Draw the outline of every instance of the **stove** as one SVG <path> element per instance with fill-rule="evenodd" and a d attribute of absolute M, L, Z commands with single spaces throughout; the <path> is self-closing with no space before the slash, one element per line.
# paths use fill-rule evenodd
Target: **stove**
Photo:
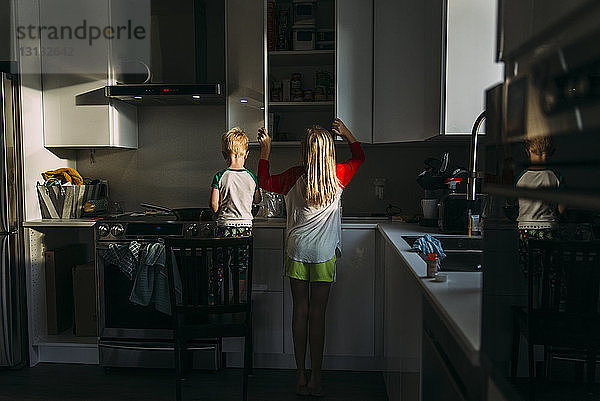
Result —
<path fill-rule="evenodd" d="M 96 239 L 97 243 L 117 242 L 139 240 L 144 240 L 151 241 L 166 237 L 183 238 L 211 238 L 216 236 L 216 222 L 212 221 L 184 221 L 176 220 L 176 216 L 169 214 L 157 214 L 129 213 L 127 214 L 108 216 L 100 219 L 96 225 Z"/>
<path fill-rule="evenodd" d="M 131 303 L 129 299 L 133 282 L 122 273 L 119 268 L 106 261 L 104 256 L 111 246 L 125 246 L 134 241 L 144 245 L 156 242 L 165 237 L 180 238 L 215 238 L 216 221 L 178 221 L 174 215 L 162 213 L 129 213 L 100 218 L 96 224 L 96 266 L 98 285 L 99 336 L 98 343 L 100 365 L 104 367 L 140 367 L 173 368 L 173 349 L 172 318 L 155 310 L 153 305 L 143 306 Z M 190 357 L 194 368 L 214 370 L 219 368 L 221 359 L 220 354 L 221 345 L 219 339 L 197 339 L 191 348 Z"/>

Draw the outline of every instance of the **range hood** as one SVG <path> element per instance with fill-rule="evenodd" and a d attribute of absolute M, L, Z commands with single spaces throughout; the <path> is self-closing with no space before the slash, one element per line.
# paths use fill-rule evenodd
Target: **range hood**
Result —
<path fill-rule="evenodd" d="M 133 47 L 125 48 L 111 49 L 107 81 L 108 85 L 76 96 L 76 105 L 108 104 L 112 99 L 135 105 L 225 104 L 225 0 L 172 0 L 168 2 L 161 0 L 150 0 L 150 39 L 145 52 Z"/>
<path fill-rule="evenodd" d="M 109 99 L 123 101 L 137 106 L 144 105 L 162 105 L 193 104 L 197 105 L 218 104 L 225 104 L 224 88 L 223 84 L 218 83 L 216 84 L 133 84 L 111 85 L 78 95 L 76 97 L 76 105 L 89 105 L 108 104 Z"/>

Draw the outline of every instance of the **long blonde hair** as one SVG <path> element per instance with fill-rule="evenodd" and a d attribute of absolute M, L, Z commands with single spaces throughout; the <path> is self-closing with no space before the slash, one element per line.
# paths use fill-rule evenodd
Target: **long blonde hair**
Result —
<path fill-rule="evenodd" d="M 336 160 L 334 143 L 331 134 L 321 126 L 315 125 L 307 130 L 302 142 L 302 159 L 305 170 L 306 183 L 305 196 L 306 201 L 309 206 L 322 207 L 327 205 L 333 202 L 340 185 L 336 173 Z"/>

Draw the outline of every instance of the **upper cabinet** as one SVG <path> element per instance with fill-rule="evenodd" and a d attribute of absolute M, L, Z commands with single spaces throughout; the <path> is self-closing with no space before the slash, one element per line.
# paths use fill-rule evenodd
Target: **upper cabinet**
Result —
<path fill-rule="evenodd" d="M 503 66 L 495 62 L 496 36 L 496 0 L 434 0 L 412 1 L 375 0 L 374 15 L 374 64 L 373 143 L 416 141 L 427 139 L 442 134 L 470 134 L 473 122 L 484 108 L 485 89 L 503 79 Z"/>
<path fill-rule="evenodd" d="M 373 137 L 373 115 L 372 111 L 373 103 L 373 80 L 373 0 L 338 0 L 336 8 L 336 116 L 344 121 L 347 126 L 359 141 L 371 144 Z"/>
<path fill-rule="evenodd" d="M 265 36 L 266 32 L 265 17 L 265 0 L 229 0 L 226 7 L 227 69 L 227 123 L 229 128 L 239 126 L 244 128 L 252 142 L 256 142 L 258 129 L 265 126 L 265 117 L 266 113 L 265 102 L 266 69 L 265 56 L 266 47 Z"/>
<path fill-rule="evenodd" d="M 374 0 L 374 71 L 373 128 L 373 143 L 382 143 L 424 140 L 440 133 L 440 102 L 442 82 L 442 40 L 443 0 L 398 1 L 394 0 Z"/>
<path fill-rule="evenodd" d="M 103 37 L 92 35 L 90 31 L 105 27 L 127 18 L 126 14 L 110 15 L 110 0 L 87 2 L 73 2 L 66 0 L 41 1 L 39 5 L 40 25 L 48 29 L 40 34 L 40 47 L 24 51 L 39 51 L 41 65 L 44 132 L 44 146 L 51 148 L 84 148 L 99 147 L 138 148 L 137 123 L 137 110 L 134 106 L 104 98 L 102 91 L 98 91 L 95 97 L 84 99 L 78 98 L 79 95 L 102 88 L 108 83 L 109 41 Z M 64 9 L 69 9 L 69 13 L 64 13 Z M 136 14 L 132 11 L 129 15 Z"/>
<path fill-rule="evenodd" d="M 306 129 L 314 125 L 320 125 L 326 128 L 330 127 L 335 114 L 336 83 L 335 58 L 336 51 L 335 30 L 335 0 L 323 0 L 291 1 L 279 0 L 266 2 L 267 34 L 267 95 L 268 129 L 275 142 L 298 142 L 302 137 Z"/>
<path fill-rule="evenodd" d="M 329 129 L 335 116 L 342 119 L 360 141 L 370 143 L 372 139 L 372 0 L 321 0 L 291 1 L 229 0 L 227 14 L 227 75 L 228 97 L 227 101 L 228 127 L 243 126 L 252 142 L 256 141 L 257 127 L 266 126 L 275 143 L 298 143 L 306 129 L 317 124 Z"/>
<path fill-rule="evenodd" d="M 497 0 L 447 0 L 446 9 L 446 19 L 445 74 L 442 102 L 444 109 L 443 134 L 471 134 L 473 124 L 477 117 L 485 108 L 485 90 L 503 80 L 504 73 L 503 64 L 496 62 Z"/>

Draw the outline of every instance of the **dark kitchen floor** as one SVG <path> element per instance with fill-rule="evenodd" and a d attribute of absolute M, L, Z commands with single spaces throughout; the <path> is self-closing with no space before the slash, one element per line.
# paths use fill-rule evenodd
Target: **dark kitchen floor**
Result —
<path fill-rule="evenodd" d="M 99 366 L 56 364 L 40 364 L 35 367 L 14 371 L 0 370 L 0 400 L 88 401 L 121 400 L 136 401 L 167 400 L 174 399 L 173 372 L 168 370 L 126 369 L 113 369 L 107 374 Z M 367 401 L 378 401 L 387 400 L 384 382 L 381 374 L 376 372 L 360 372 L 328 371 L 323 373 L 325 396 L 322 400 Z M 184 400 L 236 401 L 240 400 L 241 382 L 241 371 L 236 369 L 226 369 L 216 373 L 192 373 L 184 389 Z M 249 401 L 264 401 L 309 400 L 315 397 L 299 397 L 294 394 L 295 370 L 283 370 L 256 369 L 249 380 Z"/>

